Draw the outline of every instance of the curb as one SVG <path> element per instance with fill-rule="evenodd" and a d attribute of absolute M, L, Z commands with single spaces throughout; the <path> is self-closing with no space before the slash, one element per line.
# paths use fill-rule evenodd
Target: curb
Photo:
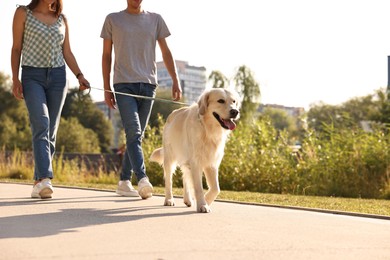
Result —
<path fill-rule="evenodd" d="M 363 213 L 331 210 L 316 208 L 312 208 L 293 206 L 270 204 L 263 203 L 247 202 L 234 201 L 230 200 L 216 199 L 215 201 L 223 203 L 228 203 L 244 205 L 260 206 L 267 207 L 297 210 L 313 212 L 329 214 L 348 216 L 368 218 L 386 220 L 390 220 L 390 216 Z M 71 186 L 63 185 L 53 185 L 54 187 L 71 189 L 88 190 L 93 191 L 108 192 L 115 193 L 115 190 L 103 189 L 94 188 L 80 187 Z M 29 183 L 24 183 L 4 181 L 0 181 L 0 183 L 11 184 L 32 185 Z M 153 196 L 164 197 L 164 195 L 160 194 L 153 194 Z M 173 196 L 176 198 L 182 198 L 182 196 Z"/>

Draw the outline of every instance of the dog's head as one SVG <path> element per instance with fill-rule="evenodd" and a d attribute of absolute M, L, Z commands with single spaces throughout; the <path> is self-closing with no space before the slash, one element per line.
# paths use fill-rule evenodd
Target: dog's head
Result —
<path fill-rule="evenodd" d="M 236 126 L 234 120 L 239 119 L 240 111 L 239 113 L 240 105 L 240 101 L 238 93 L 232 90 L 220 88 L 214 88 L 205 91 L 200 97 L 198 101 L 199 111 L 199 115 L 206 117 L 212 117 L 219 123 L 222 128 L 229 130 L 234 130 Z"/>

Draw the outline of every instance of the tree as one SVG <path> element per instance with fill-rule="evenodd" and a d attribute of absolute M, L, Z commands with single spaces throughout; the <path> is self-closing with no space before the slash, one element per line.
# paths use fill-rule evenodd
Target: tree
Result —
<path fill-rule="evenodd" d="M 308 124 L 309 127 L 321 132 L 325 130 L 325 125 L 338 125 L 338 122 L 342 120 L 341 119 L 342 112 L 340 108 L 336 106 L 326 104 L 322 102 L 312 106 L 309 110 L 307 114 L 307 118 Z"/>
<path fill-rule="evenodd" d="M 283 131 L 285 130 L 288 132 L 294 134 L 297 129 L 297 125 L 293 117 L 287 114 L 287 112 L 281 109 L 271 108 L 266 108 L 262 114 L 261 113 L 261 117 L 265 117 L 270 119 L 275 129 L 279 131 Z"/>
<path fill-rule="evenodd" d="M 208 81 L 212 83 L 212 88 L 225 88 L 229 87 L 229 79 L 226 77 L 219 71 L 218 71 L 215 70 L 211 72 L 208 78 Z"/>
<path fill-rule="evenodd" d="M 57 140 L 56 145 L 58 151 L 61 150 L 65 152 L 82 153 L 100 153 L 99 141 L 97 133 L 90 129 L 86 128 L 81 124 L 77 118 L 73 117 L 69 117 L 68 119 L 61 118 L 61 127 L 59 127 Z"/>
<path fill-rule="evenodd" d="M 371 121 L 384 122 L 384 116 L 386 113 L 386 100 L 384 90 L 378 90 L 373 94 L 367 95 L 365 96 L 352 98 L 348 100 L 340 105 L 329 105 L 322 102 L 312 106 L 308 112 L 308 125 L 318 131 L 323 131 L 325 125 L 331 125 L 335 128 L 347 128 L 360 127 L 362 121 Z"/>
<path fill-rule="evenodd" d="M 28 122 L 22 126 L 12 118 L 6 114 L 2 114 L 0 117 L 0 147 L 4 148 L 7 150 L 12 150 L 16 148 L 23 150 L 32 150 L 32 141 L 31 130 Z"/>
<path fill-rule="evenodd" d="M 382 123 L 386 123 L 384 124 L 390 125 L 390 89 L 388 88 L 386 92 L 385 90 L 379 91 L 377 93 L 379 98 L 379 102 L 380 110 L 379 117 L 376 119 Z"/>
<path fill-rule="evenodd" d="M 31 150 L 31 130 L 29 125 L 29 121 L 28 114 L 26 107 L 23 101 L 20 101 L 13 97 L 11 90 L 11 83 L 8 76 L 0 72 L 0 146 L 9 149 L 14 149 L 15 147 L 24 150 Z"/>
<path fill-rule="evenodd" d="M 255 80 L 254 76 L 250 69 L 244 65 L 239 67 L 236 74 L 234 78 L 235 86 L 236 88 L 243 98 L 241 106 L 241 121 L 247 121 L 252 119 L 260 103 L 260 86 Z"/>
<path fill-rule="evenodd" d="M 341 110 L 345 111 L 350 115 L 351 119 L 357 123 L 367 120 L 368 121 L 376 120 L 376 118 L 379 118 L 381 104 L 381 92 L 379 89 L 376 93 L 360 97 L 352 98 L 345 102 L 340 106 Z"/>
<path fill-rule="evenodd" d="M 100 148 L 101 152 L 109 152 L 113 137 L 113 127 L 111 123 L 105 116 L 103 112 L 93 103 L 91 98 L 89 94 L 83 96 L 79 93 L 77 89 L 69 90 L 66 100 L 62 113 L 62 115 L 65 119 L 69 119 L 71 117 L 76 117 L 82 126 L 89 129 L 93 130 L 97 134 L 99 141 Z"/>
<path fill-rule="evenodd" d="M 11 84 L 10 77 L 11 76 L 7 75 L 0 71 L 0 87 L 5 90 L 10 91 L 12 86 Z"/>

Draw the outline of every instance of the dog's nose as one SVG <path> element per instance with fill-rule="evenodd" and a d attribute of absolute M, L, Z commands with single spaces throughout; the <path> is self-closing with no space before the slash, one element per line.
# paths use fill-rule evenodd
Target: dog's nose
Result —
<path fill-rule="evenodd" d="M 230 112 L 230 117 L 233 118 L 234 118 L 238 115 L 239 111 L 236 109 L 231 109 Z"/>

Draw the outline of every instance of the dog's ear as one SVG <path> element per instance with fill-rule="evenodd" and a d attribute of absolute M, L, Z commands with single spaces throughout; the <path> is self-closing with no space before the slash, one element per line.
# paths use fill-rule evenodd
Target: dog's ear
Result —
<path fill-rule="evenodd" d="M 200 97 L 198 101 L 199 113 L 200 115 L 204 115 L 206 112 L 206 108 L 207 110 L 208 104 L 209 92 L 204 93 L 201 97 Z"/>

